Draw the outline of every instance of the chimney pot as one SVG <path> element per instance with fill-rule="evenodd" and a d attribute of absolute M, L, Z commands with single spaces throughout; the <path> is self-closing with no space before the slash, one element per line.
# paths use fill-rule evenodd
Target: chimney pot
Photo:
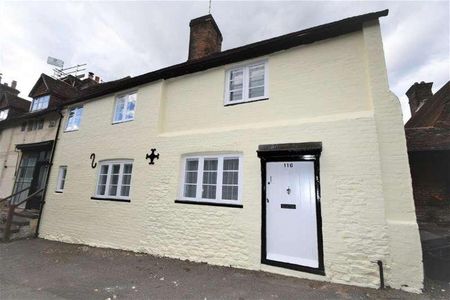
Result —
<path fill-rule="evenodd" d="M 88 72 L 88 78 L 93 79 L 94 77 L 94 73 L 92 72 Z"/>
<path fill-rule="evenodd" d="M 100 80 L 100 77 L 99 76 L 95 76 L 95 80 L 98 84 Z"/>
<path fill-rule="evenodd" d="M 409 100 L 410 109 L 411 113 L 411 116 L 414 116 L 415 114 L 421 106 L 433 96 L 432 89 L 433 82 L 425 83 L 427 82 L 421 81 L 420 83 L 416 82 L 407 90 L 406 94 Z"/>
<path fill-rule="evenodd" d="M 11 88 L 16 89 L 17 85 L 17 81 L 16 80 L 12 80 L 11 84 Z"/>
<path fill-rule="evenodd" d="M 211 54 L 216 53 L 221 51 L 222 35 L 212 15 L 209 14 L 204 16 L 191 20 L 189 25 L 190 27 L 190 34 L 189 51 L 188 60 L 197 59 L 207 56 Z"/>

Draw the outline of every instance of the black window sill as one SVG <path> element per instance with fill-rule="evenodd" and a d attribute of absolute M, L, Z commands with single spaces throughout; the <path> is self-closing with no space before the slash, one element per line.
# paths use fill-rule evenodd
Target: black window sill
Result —
<path fill-rule="evenodd" d="M 131 199 L 125 199 L 109 198 L 95 197 L 91 197 L 92 200 L 100 200 L 107 201 L 124 202 L 131 202 Z"/>
<path fill-rule="evenodd" d="M 195 201 L 183 200 L 177 200 L 173 201 L 176 203 L 185 204 L 204 205 L 209 206 L 217 206 L 226 207 L 239 208 L 243 208 L 243 205 L 241 204 L 232 204 L 224 203 L 206 202 Z"/>
<path fill-rule="evenodd" d="M 256 102 L 261 101 L 265 101 L 269 100 L 269 97 L 265 97 L 265 98 L 250 100 L 242 101 L 234 103 L 233 102 L 229 102 L 226 104 L 223 105 L 225 106 L 231 106 L 243 104 Z"/>
<path fill-rule="evenodd" d="M 63 191 L 55 191 L 55 193 L 63 193 Z"/>

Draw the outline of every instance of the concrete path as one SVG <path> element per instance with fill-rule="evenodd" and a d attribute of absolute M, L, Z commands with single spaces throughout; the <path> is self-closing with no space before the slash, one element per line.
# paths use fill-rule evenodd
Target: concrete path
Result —
<path fill-rule="evenodd" d="M 0 299 L 159 299 L 370 299 L 450 299 L 450 285 L 446 283 L 431 283 L 429 292 L 422 295 L 416 295 L 394 290 L 375 290 L 306 280 L 265 273 L 223 267 L 219 267 L 116 250 L 95 248 L 36 239 L 32 239 L 0 244 Z"/>

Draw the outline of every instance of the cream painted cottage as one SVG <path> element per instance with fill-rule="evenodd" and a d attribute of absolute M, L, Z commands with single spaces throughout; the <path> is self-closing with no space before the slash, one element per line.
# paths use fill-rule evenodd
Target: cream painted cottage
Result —
<path fill-rule="evenodd" d="M 382 284 L 415 292 L 421 292 L 423 278 L 421 248 L 415 214 L 401 113 L 398 100 L 389 90 L 378 18 L 387 15 L 387 10 L 350 18 L 221 52 L 222 35 L 211 14 L 192 20 L 188 61 L 139 76 L 91 87 L 65 104 L 63 124 L 58 135 L 39 233 L 45 239 L 131 250 L 170 257 L 370 287 L 378 287 Z"/>

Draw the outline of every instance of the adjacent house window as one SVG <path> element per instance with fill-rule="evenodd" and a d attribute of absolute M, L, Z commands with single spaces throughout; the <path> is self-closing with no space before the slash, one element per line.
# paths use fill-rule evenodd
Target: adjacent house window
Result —
<path fill-rule="evenodd" d="M 67 122 L 65 131 L 73 131 L 78 130 L 80 125 L 83 109 L 82 105 L 81 107 L 75 107 L 70 109 L 69 111 L 68 120 Z"/>
<path fill-rule="evenodd" d="M 23 123 L 22 122 L 22 126 L 21 130 L 24 131 L 25 129 L 25 127 L 27 127 L 27 131 L 30 131 L 43 129 L 44 125 L 45 119 L 41 119 L 37 120 L 31 120 L 27 122 Z"/>
<path fill-rule="evenodd" d="M 227 71 L 226 75 L 225 100 L 225 105 L 240 103 L 244 102 L 260 100 L 268 98 L 267 85 L 267 62 L 260 62 L 231 69 Z"/>
<path fill-rule="evenodd" d="M 137 93 L 135 92 L 127 94 L 121 95 L 116 98 L 116 102 L 115 107 L 113 123 L 117 123 L 122 122 L 134 120 L 137 95 Z"/>
<path fill-rule="evenodd" d="M 49 95 L 45 95 L 45 96 L 38 97 L 33 99 L 30 110 L 31 112 L 41 110 L 48 108 L 50 96 Z"/>
<path fill-rule="evenodd" d="M 242 177 L 241 173 L 242 163 L 241 155 L 219 155 L 217 156 L 202 156 L 188 157 L 184 158 L 184 165 L 183 170 L 182 185 L 180 193 L 182 200 L 190 200 L 200 202 L 208 202 L 228 204 L 240 204 L 241 183 Z"/>
<path fill-rule="evenodd" d="M 56 192 L 63 192 L 65 184 L 65 182 L 67 171 L 67 166 L 60 166 L 57 180 L 57 185 Z"/>
<path fill-rule="evenodd" d="M 102 198 L 114 200 L 123 200 L 125 201 L 130 199 L 130 193 L 131 181 L 133 162 L 130 160 L 115 160 L 113 161 L 104 161 L 99 164 L 99 171 L 97 184 L 95 198 Z"/>
<path fill-rule="evenodd" d="M 37 122 L 37 129 L 43 129 L 44 125 L 44 119 L 39 119 Z"/>
<path fill-rule="evenodd" d="M 6 110 L 1 110 L 0 113 L 0 121 L 7 119 L 9 111 L 9 109 L 4 109 Z"/>

